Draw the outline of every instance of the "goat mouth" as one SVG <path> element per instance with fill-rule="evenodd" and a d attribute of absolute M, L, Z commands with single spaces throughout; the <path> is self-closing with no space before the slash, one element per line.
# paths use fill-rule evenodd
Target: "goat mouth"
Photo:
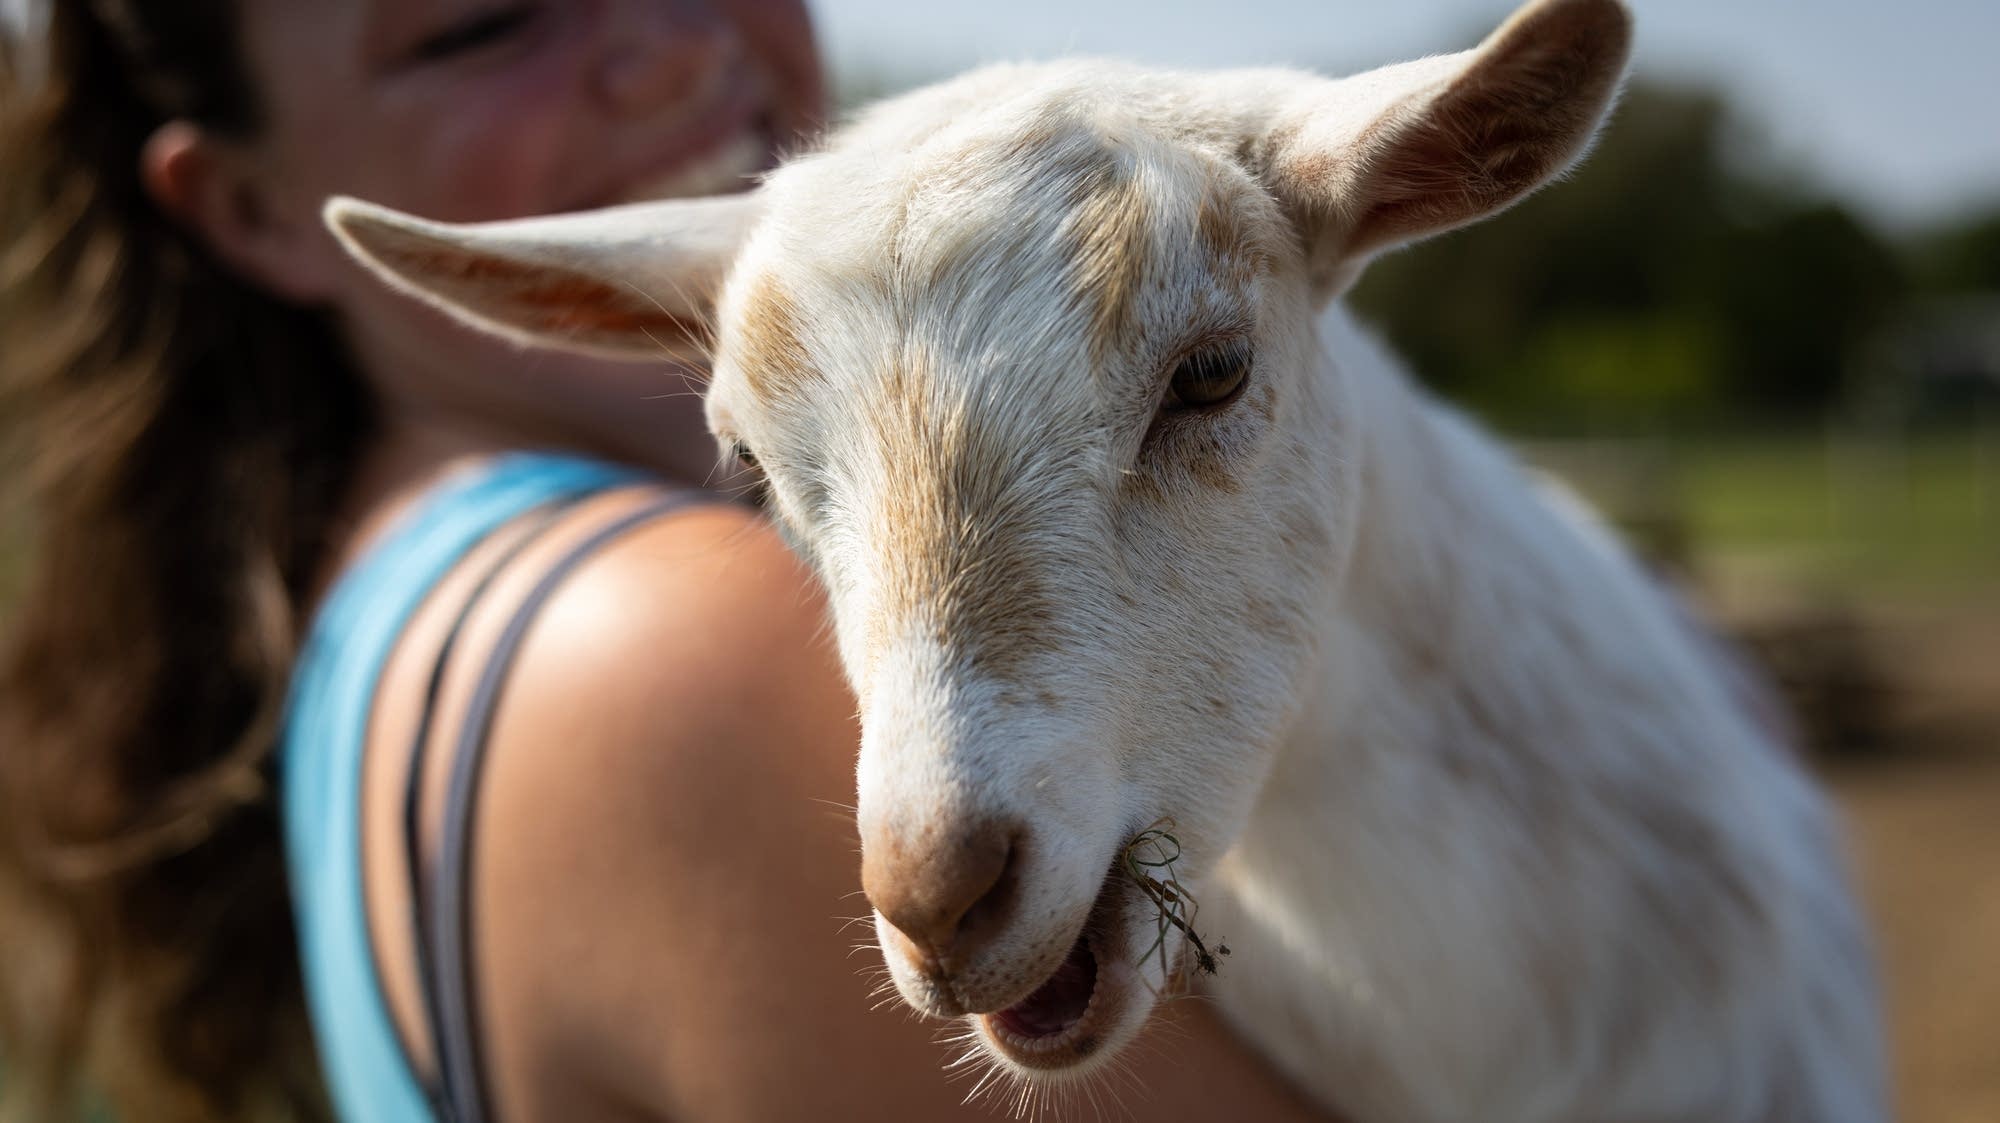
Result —
<path fill-rule="evenodd" d="M 1041 1042 L 1063 1037 L 1082 1022 L 1095 995 L 1098 975 L 1096 958 L 1087 937 L 1080 937 L 1056 972 L 1027 998 L 988 1016 L 1011 1036 L 1024 1042 Z"/>
<path fill-rule="evenodd" d="M 1122 943 L 1112 935 L 1120 897 L 1112 884 L 1105 885 L 1091 916 L 1064 960 L 1046 980 L 1026 998 L 1000 1010 L 976 1015 L 974 1020 L 993 1049 L 1019 1067 L 1049 1071 L 1063 1070 L 1081 1063 L 1103 1048 L 1120 1020 L 1135 972 L 1118 958 L 1115 949 Z"/>

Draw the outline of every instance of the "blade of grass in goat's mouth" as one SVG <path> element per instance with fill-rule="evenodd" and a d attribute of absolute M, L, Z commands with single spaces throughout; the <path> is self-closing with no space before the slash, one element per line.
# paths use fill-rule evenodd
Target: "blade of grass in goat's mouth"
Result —
<path fill-rule="evenodd" d="M 993 1019 L 1013 1035 L 1029 1041 L 1056 1037 L 1075 1027 L 1087 1012 L 1097 984 L 1097 964 L 1087 938 L 1079 937 L 1065 961 L 1047 981 L 1027 998 L 992 1015 Z"/>

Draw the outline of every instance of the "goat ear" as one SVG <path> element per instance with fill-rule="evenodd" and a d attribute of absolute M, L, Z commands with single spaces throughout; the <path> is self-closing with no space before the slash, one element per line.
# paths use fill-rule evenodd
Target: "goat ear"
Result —
<path fill-rule="evenodd" d="M 633 205 L 573 214 L 482 224 L 435 223 L 351 198 L 336 197 L 325 206 L 324 221 L 353 256 L 398 290 L 414 296 L 479 329 L 523 343 L 615 357 L 697 359 L 705 357 L 710 314 L 724 274 L 761 210 L 757 193 Z"/>
<path fill-rule="evenodd" d="M 1368 259 L 1380 251 L 1477 220 L 1507 207 L 1567 168 L 1585 150 L 1614 101 L 1628 60 L 1632 17 L 1621 0 L 1537 0 L 1522 7 L 1480 45 L 1466 52 L 1400 64 L 1314 87 L 1302 97 L 1288 98 L 1251 149 L 1265 182 L 1304 227 L 1316 285 L 1331 293 L 1351 282 Z"/>

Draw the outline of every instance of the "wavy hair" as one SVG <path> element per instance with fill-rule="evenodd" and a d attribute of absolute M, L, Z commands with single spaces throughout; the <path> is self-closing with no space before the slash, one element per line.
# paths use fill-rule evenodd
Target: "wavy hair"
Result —
<path fill-rule="evenodd" d="M 0 1089 L 10 1118 L 58 1120 L 106 1103 L 124 1120 L 308 1119 L 326 1114 L 305 1023 L 270 766 L 308 586 L 371 419 L 368 399 L 324 314 L 284 303 L 223 268 L 148 198 L 138 176 L 140 148 L 161 123 L 182 118 L 221 135 L 253 139 L 263 122 L 241 54 L 233 0 L 53 0 L 0 57 L 0 685 Z"/>

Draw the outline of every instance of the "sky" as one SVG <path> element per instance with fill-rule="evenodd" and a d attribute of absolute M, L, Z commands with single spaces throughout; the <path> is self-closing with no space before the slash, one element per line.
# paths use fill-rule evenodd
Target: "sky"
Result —
<path fill-rule="evenodd" d="M 1733 94 L 1745 118 L 1754 159 L 1801 170 L 1887 229 L 1921 228 L 2000 201 L 2000 0 L 1630 0 L 1637 15 L 1636 73 L 1641 79 L 1709 81 Z M 810 0 L 827 54 L 838 73 L 880 70 L 914 76 L 943 76 L 981 61 L 1048 58 L 1066 54 L 1107 55 L 1174 66 L 1293 65 L 1334 73 L 1471 46 L 1515 6 L 1507 0 L 1012 0 L 988 5 L 946 0 Z"/>

